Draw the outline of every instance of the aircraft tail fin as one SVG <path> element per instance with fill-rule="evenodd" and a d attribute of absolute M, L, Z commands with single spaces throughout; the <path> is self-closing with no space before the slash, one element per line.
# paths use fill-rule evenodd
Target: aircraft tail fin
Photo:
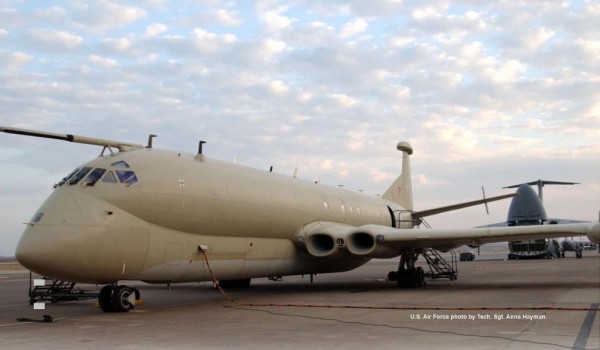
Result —
<path fill-rule="evenodd" d="M 397 145 L 397 149 L 403 153 L 402 164 L 402 173 L 391 185 L 382 196 L 382 198 L 389 200 L 398 204 L 409 210 L 413 210 L 412 186 L 412 182 L 410 166 L 410 156 L 413 152 L 412 146 L 406 142 L 399 142 Z"/>

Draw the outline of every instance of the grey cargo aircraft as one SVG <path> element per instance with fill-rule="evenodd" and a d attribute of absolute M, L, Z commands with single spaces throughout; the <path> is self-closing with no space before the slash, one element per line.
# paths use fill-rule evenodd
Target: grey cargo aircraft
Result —
<path fill-rule="evenodd" d="M 106 312 L 124 312 L 133 308 L 140 292 L 120 282 L 138 280 L 150 283 L 171 283 L 213 280 L 208 263 L 222 286 L 249 286 L 251 278 L 348 271 L 367 263 L 370 259 L 400 257 L 398 270 L 392 273 L 399 287 L 412 288 L 423 286 L 424 271 L 414 263 L 425 248 L 445 251 L 463 245 L 479 246 L 484 243 L 584 234 L 593 242 L 600 241 L 600 223 L 454 229 L 418 229 L 423 217 L 513 196 L 507 195 L 420 211 L 413 209 L 410 167 L 411 146 L 405 142 L 398 143 L 397 149 L 402 152 L 402 173 L 380 198 L 366 196 L 359 193 L 216 160 L 203 155 L 201 141 L 198 155 L 153 149 L 151 135 L 146 146 L 117 141 L 5 127 L 0 127 L 1 132 L 55 139 L 102 146 L 101 155 L 78 167 L 55 186 L 54 191 L 34 214 L 18 243 L 15 256 L 23 266 L 41 275 L 64 281 L 105 284 L 98 296 L 100 308 Z"/>
<path fill-rule="evenodd" d="M 485 226 L 488 227 L 519 226 L 535 225 L 568 224 L 590 222 L 568 219 L 548 218 L 542 200 L 542 188 L 544 184 L 574 185 L 578 183 L 540 180 L 538 181 L 504 187 L 505 188 L 513 188 L 517 187 L 517 195 L 512 200 L 508 212 L 507 221 Z M 536 239 L 534 240 L 528 240 L 510 241 L 508 259 L 530 259 L 545 258 L 554 256 L 558 257 L 558 244 L 554 245 L 556 241 L 550 241 L 546 239 Z M 537 184 L 539 196 L 535 192 L 530 185 Z"/>

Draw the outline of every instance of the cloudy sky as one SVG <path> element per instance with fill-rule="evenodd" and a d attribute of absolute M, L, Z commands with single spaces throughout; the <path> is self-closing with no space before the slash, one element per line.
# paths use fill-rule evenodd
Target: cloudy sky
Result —
<path fill-rule="evenodd" d="M 397 141 L 408 140 L 415 149 L 412 162 L 416 210 L 480 198 L 483 185 L 488 195 L 508 193 L 501 186 L 542 179 L 582 182 L 575 186 L 545 187 L 545 206 L 550 217 L 597 220 L 600 204 L 600 6 L 596 1 L 384 1 L 262 1 L 250 2 L 141 0 L 137 1 L 5 1 L 0 2 L 0 125 L 145 143 L 148 133 L 159 134 L 154 146 L 195 153 L 199 139 L 207 140 L 206 155 L 266 170 L 273 165 L 276 172 L 292 175 L 297 168 L 298 177 L 375 195 L 383 193 L 400 171 L 400 154 L 394 149 Z M 0 138 L 0 255 L 12 255 L 22 228 L 52 189 L 52 185 L 78 165 L 100 154 L 98 147 L 3 134 Z M 481 206 L 432 217 L 428 220 L 435 228 L 467 227 L 505 220 L 509 200 L 491 205 L 489 217 Z"/>

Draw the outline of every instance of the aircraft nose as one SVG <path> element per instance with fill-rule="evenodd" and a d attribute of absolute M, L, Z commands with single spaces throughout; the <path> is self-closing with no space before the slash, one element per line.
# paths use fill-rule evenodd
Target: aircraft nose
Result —
<path fill-rule="evenodd" d="M 70 194 L 63 191 L 55 191 L 32 217 L 31 221 L 27 223 L 27 227 L 21 237 L 16 249 L 15 256 L 19 263 L 30 270 L 45 276 L 54 276 L 56 265 L 58 259 L 68 256 L 68 242 L 66 245 L 62 238 L 68 233 L 69 229 L 65 225 L 71 224 L 72 225 L 79 215 L 80 209 L 79 205 L 74 197 Z"/>
<path fill-rule="evenodd" d="M 113 283 L 128 276 L 139 273 L 145 262 L 149 239 L 149 227 L 148 223 L 97 197 L 77 189 L 59 188 L 51 195 L 36 213 L 22 235 L 15 254 L 18 261 L 24 266 L 34 272 L 49 278 L 75 282 L 92 283 Z"/>
<path fill-rule="evenodd" d="M 21 237 L 15 253 L 15 257 L 20 264 L 30 270 L 41 274 L 42 275 L 48 275 L 46 268 L 52 260 L 51 246 L 49 246 L 45 240 L 36 238 L 42 236 L 32 232 L 28 227 Z M 48 245 L 48 250 L 43 248 Z"/>

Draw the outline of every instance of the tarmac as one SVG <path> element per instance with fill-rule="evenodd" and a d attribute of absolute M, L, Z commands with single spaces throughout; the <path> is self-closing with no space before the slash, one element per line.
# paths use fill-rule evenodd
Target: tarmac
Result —
<path fill-rule="evenodd" d="M 143 303 L 128 313 L 102 313 L 94 300 L 71 301 L 45 304 L 45 310 L 34 310 L 28 299 L 29 273 L 15 264 L 0 263 L 0 349 L 188 349 L 387 349 L 410 348 L 451 349 L 600 349 L 600 254 L 596 251 L 585 251 L 583 259 L 576 259 L 571 251 L 565 259 L 505 261 L 506 253 L 484 252 L 472 262 L 458 262 L 458 280 L 445 279 L 427 280 L 427 286 L 419 289 L 398 289 L 395 283 L 385 280 L 386 272 L 397 269 L 398 259 L 375 260 L 360 268 L 346 273 L 315 275 L 312 284 L 309 276 L 285 276 L 282 280 L 254 279 L 250 288 L 231 291 L 224 295 L 209 282 L 172 285 L 170 290 L 164 285 L 150 285 L 139 282 L 126 283 L 141 290 Z M 98 290 L 101 286 L 78 285 L 82 289 Z M 53 322 L 40 322 L 45 314 L 51 316 Z"/>

